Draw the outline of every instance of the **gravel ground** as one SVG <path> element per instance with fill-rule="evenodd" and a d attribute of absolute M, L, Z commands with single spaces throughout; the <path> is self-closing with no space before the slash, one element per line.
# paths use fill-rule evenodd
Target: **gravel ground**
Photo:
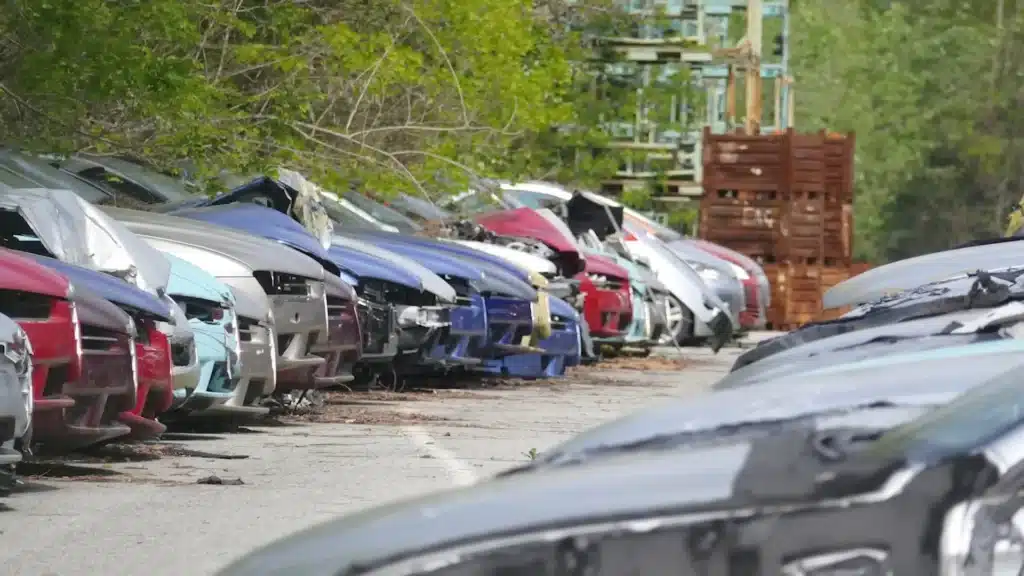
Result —
<path fill-rule="evenodd" d="M 705 350 L 662 350 L 649 359 L 621 359 L 575 370 L 568 379 L 543 382 L 506 381 L 470 389 L 329 395 L 326 405 L 309 414 L 280 419 L 274 426 L 248 427 L 232 434 L 171 434 L 157 445 L 111 446 L 101 453 L 31 466 L 26 487 L 0 503 L 0 575 L 127 575 L 170 576 L 210 574 L 259 545 L 330 518 L 389 501 L 466 484 L 527 460 L 532 449 L 540 452 L 581 431 L 647 405 L 702 392 L 724 372 L 740 350 L 726 349 L 716 356 Z"/>

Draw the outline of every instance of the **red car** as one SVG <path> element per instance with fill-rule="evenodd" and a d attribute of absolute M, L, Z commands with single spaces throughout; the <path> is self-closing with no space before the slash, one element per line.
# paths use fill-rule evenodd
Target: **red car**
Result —
<path fill-rule="evenodd" d="M 585 294 L 583 315 L 587 322 L 592 337 L 596 340 L 612 340 L 624 338 L 632 321 L 633 313 L 628 271 L 607 257 L 591 254 L 586 256 L 586 271 L 575 276 L 580 280 L 581 293 Z"/>
<path fill-rule="evenodd" d="M 0 311 L 16 320 L 28 335 L 33 347 L 33 386 L 34 406 L 31 442 L 50 448 L 76 448 L 128 434 L 130 429 L 118 421 L 117 412 L 135 404 L 136 384 L 132 346 L 134 331 L 129 316 L 111 303 L 85 289 L 75 289 L 65 276 L 17 252 L 0 248 Z"/>
<path fill-rule="evenodd" d="M 551 213 L 525 207 L 492 213 L 478 217 L 476 222 L 495 233 L 505 236 L 529 238 L 544 243 L 552 252 L 551 260 L 556 264 L 561 275 L 579 279 L 581 292 L 585 294 L 582 313 L 589 327 L 592 337 L 602 339 L 618 339 L 624 337 L 632 320 L 632 307 L 628 271 L 607 258 L 599 255 L 584 256 L 567 226 Z"/>
<path fill-rule="evenodd" d="M 31 256 L 34 260 L 70 279 L 78 291 L 86 291 L 101 296 L 127 315 L 123 317 L 127 323 L 133 324 L 135 332 L 134 346 L 126 346 L 127 352 L 134 361 L 133 373 L 137 382 L 137 394 L 133 395 L 132 402 L 119 404 L 117 411 L 108 407 L 108 412 L 130 428 L 131 439 L 152 438 L 163 433 L 167 428 L 156 420 L 157 415 L 169 409 L 173 401 L 173 386 L 171 349 L 167 335 L 160 330 L 159 323 L 168 321 L 171 317 L 168 305 L 155 296 L 141 290 L 122 280 L 104 273 L 41 256 Z M 96 340 L 103 341 L 109 335 L 99 332 Z M 88 333 L 83 328 L 83 337 L 87 340 Z"/>

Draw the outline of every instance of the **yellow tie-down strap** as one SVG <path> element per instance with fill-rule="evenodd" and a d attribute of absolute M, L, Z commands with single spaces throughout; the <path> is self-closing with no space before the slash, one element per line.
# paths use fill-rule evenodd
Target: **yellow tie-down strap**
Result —
<path fill-rule="evenodd" d="M 546 290 L 548 283 L 547 279 L 538 273 L 530 271 L 529 276 L 531 283 L 537 290 L 538 297 L 536 302 L 531 303 L 531 308 L 533 324 L 533 329 L 532 334 L 528 337 L 524 337 L 523 345 L 538 346 L 541 340 L 551 337 L 552 329 L 549 295 Z"/>

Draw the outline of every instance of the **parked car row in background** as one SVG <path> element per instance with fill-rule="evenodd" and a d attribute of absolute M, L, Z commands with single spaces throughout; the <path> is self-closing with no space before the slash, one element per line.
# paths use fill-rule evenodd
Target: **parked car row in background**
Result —
<path fill-rule="evenodd" d="M 659 405 L 586 432 L 520 466 L 474 486 L 366 512 L 309 529 L 250 554 L 221 573 L 225 576 L 358 574 L 362 575 L 591 574 L 602 576 L 633 574 L 985 576 L 1024 574 L 1024 250 L 1024 237 L 990 240 L 881 266 L 835 286 L 825 295 L 827 306 L 855 308 L 837 319 L 813 323 L 768 340 L 743 353 L 710 394 Z"/>
<path fill-rule="evenodd" d="M 51 158 L 0 149 L 0 385 L 0 463 L 11 465 L 29 449 L 72 450 L 118 438 L 145 439 L 161 435 L 171 420 L 252 417 L 303 396 L 306 391 L 341 385 L 399 385 L 407 379 L 438 374 L 490 373 L 530 378 L 559 377 L 573 364 L 598 361 L 603 347 L 707 344 L 716 350 L 740 332 L 763 324 L 768 291 L 758 264 L 723 248 L 687 239 L 602 197 L 541 184 L 487 184 L 438 206 L 422 197 L 374 198 L 370 191 L 331 193 L 288 168 L 253 177 L 223 176 L 231 191 L 208 195 L 202 182 L 168 176 L 121 158 L 86 156 Z"/>

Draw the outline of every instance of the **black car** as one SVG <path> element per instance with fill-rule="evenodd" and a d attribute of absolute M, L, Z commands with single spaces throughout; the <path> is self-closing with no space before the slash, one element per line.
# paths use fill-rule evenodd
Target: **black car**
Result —
<path fill-rule="evenodd" d="M 1024 302 L 1011 302 L 993 309 L 972 309 L 852 331 L 811 341 L 798 346 L 780 351 L 758 361 L 734 370 L 713 385 L 715 390 L 775 379 L 827 366 L 870 360 L 889 355 L 916 351 L 935 350 L 948 347 L 1024 337 Z"/>
<path fill-rule="evenodd" d="M 965 574 L 1016 574 L 1023 569 L 1019 490 L 1024 487 L 1024 384 L 1019 377 L 1024 358 L 1019 354 L 955 401 L 912 418 L 896 416 L 886 401 L 822 417 L 739 422 L 695 435 L 667 422 L 648 427 L 648 441 L 613 443 L 644 424 L 644 418 L 596 436 L 550 457 L 471 487 L 375 509 L 309 529 L 252 553 L 221 572 L 222 576 L 279 575 L 302 576 L 409 576 L 690 575 L 923 576 Z M 917 373 L 923 383 L 928 372 L 938 380 L 956 363 L 929 370 L 919 363 Z M 948 383 L 970 378 L 966 367 Z M 863 382 L 878 381 L 877 372 Z"/>
<path fill-rule="evenodd" d="M 901 292 L 858 307 L 836 320 L 810 323 L 783 335 L 759 342 L 757 346 L 739 356 L 732 367 L 734 371 L 789 349 L 822 339 L 861 330 L 969 310 L 985 309 L 1024 299 L 1024 267 L 989 272 L 980 270 L 973 273 L 937 282 L 933 282 L 914 289 Z"/>

